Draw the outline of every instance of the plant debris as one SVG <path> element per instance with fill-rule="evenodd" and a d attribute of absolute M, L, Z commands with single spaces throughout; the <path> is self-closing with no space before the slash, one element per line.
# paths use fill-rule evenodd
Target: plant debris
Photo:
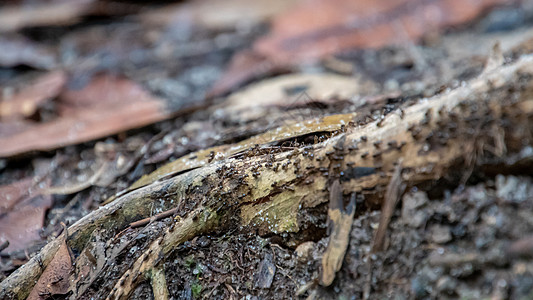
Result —
<path fill-rule="evenodd" d="M 154 2 L 86 0 L 67 2 L 38 0 L 29 2 L 9 1 L 0 5 L 0 47 L 0 157 L 0 298 L 5 299 L 172 299 L 381 299 L 393 296 L 408 299 L 526 299 L 533 291 L 530 248 L 533 234 L 531 160 L 533 73 L 532 7 L 529 2 L 489 0 L 472 3 L 450 0 L 420 1 L 309 0 L 273 1 L 206 1 Z"/>
<path fill-rule="evenodd" d="M 332 186 L 330 192 L 330 201 L 328 211 L 328 230 L 330 234 L 328 245 L 322 259 L 322 271 L 320 279 L 320 284 L 324 286 L 330 286 L 335 277 L 335 273 L 340 270 L 347 248 L 349 240 L 349 232 L 352 226 L 353 219 L 355 212 L 355 196 L 353 193 L 350 197 L 350 201 L 345 209 L 343 206 L 343 192 L 341 187 L 339 181 L 335 181 Z"/>

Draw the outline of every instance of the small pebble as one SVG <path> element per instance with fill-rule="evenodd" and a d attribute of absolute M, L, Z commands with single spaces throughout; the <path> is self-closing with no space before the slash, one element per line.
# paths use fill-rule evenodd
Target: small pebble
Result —
<path fill-rule="evenodd" d="M 432 241 L 438 244 L 443 244 L 448 242 L 452 240 L 452 236 L 450 232 L 450 230 L 448 226 L 438 225 L 434 225 L 430 228 L 430 232 L 431 236 L 430 237 Z"/>
<path fill-rule="evenodd" d="M 315 243 L 311 241 L 307 241 L 299 245 L 295 250 L 297 257 L 300 262 L 304 262 L 308 260 L 310 258 L 312 251 L 315 247 Z"/>

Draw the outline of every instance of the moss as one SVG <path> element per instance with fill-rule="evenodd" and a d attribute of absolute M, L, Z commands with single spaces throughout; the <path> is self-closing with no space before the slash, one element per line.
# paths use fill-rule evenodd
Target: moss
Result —
<path fill-rule="evenodd" d="M 184 262 L 185 266 L 189 269 L 191 269 L 194 264 L 195 266 L 195 262 L 194 255 L 192 254 L 187 256 L 186 256 L 184 260 Z"/>
<path fill-rule="evenodd" d="M 191 289 L 193 298 L 197 299 L 200 298 L 201 293 L 203 289 L 203 287 L 200 283 L 196 282 L 191 285 Z"/>

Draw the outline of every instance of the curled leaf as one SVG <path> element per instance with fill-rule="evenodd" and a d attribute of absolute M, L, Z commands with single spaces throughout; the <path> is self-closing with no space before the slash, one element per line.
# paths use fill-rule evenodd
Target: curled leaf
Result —
<path fill-rule="evenodd" d="M 57 295 L 63 295 L 67 293 L 70 287 L 69 276 L 73 268 L 72 263 L 72 254 L 66 242 L 66 230 L 63 238 L 63 242 L 52 260 L 48 265 L 33 288 L 27 299 L 30 300 L 36 300 L 45 299 Z"/>

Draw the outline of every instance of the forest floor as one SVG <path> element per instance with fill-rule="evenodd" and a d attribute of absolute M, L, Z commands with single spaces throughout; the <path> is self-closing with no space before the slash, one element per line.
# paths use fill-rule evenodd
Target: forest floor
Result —
<path fill-rule="evenodd" d="M 5 280 L 65 230 L 62 223 L 70 226 L 100 207 L 108 199 L 169 162 L 207 148 L 235 144 L 287 123 L 328 115 L 366 112 L 372 119 L 377 111 L 393 111 L 460 87 L 481 75 L 492 55 L 501 55 L 505 65 L 533 52 L 533 6 L 528 1 L 486 8 L 463 22 L 428 31 L 401 45 L 389 45 L 383 40 L 371 48 L 362 44 L 333 54 L 320 36 L 307 47 L 316 47 L 321 56 L 310 64 L 304 51 L 284 54 L 294 60 L 284 58 L 282 45 L 272 56 L 249 54 L 252 49 L 262 49 L 256 41 L 270 32 L 269 22 L 291 9 L 274 0 L 271 13 L 259 4 L 246 13 L 244 1 L 233 0 L 218 6 L 202 6 L 193 1 L 177 4 L 161 3 L 151 6 L 132 1 L 84 1 L 92 4 L 73 15 L 57 6 L 55 18 L 23 23 L 1 21 L 11 8 L 16 13 L 23 11 L 16 0 L 0 7 L 0 61 L 0 119 L 0 279 Z M 323 254 L 329 243 L 327 202 L 300 213 L 296 232 L 272 232 L 245 226 L 229 226 L 200 235 L 177 246 L 162 262 L 169 294 L 174 299 L 451 299 L 533 299 L 533 216 L 532 139 L 522 139 L 524 161 L 502 170 L 467 165 L 438 179 L 409 187 L 403 192 L 388 225 L 384 251 L 372 251 L 375 233 L 380 223 L 381 207 L 359 196 L 342 267 L 329 287 L 318 284 Z M 128 244 L 77 299 L 104 299 L 157 233 L 167 228 L 172 220 L 162 219 L 135 229 L 116 230 Z M 317 144 L 321 132 L 275 145 L 279 148 L 296 148 L 303 144 Z M 149 279 L 136 286 L 131 299 L 151 299 L 155 297 Z M 30 101 L 25 105 L 8 106 L 19 96 Z M 388 18 L 410 18 L 409 12 L 402 10 Z M 532 130 L 531 118 L 524 121 L 524 131 Z M 226 19 L 212 15 L 219 8 Z M 440 0 L 444 8 L 455 2 Z M 69 295 L 54 295 L 54 299 L 74 297 Z M 240 54 L 245 63 L 235 63 Z"/>

